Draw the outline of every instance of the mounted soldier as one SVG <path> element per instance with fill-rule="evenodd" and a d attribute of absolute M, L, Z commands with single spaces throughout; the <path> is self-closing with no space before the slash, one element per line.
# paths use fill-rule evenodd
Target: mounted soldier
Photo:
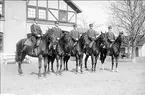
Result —
<path fill-rule="evenodd" d="M 115 40 L 115 36 L 113 32 L 112 31 L 112 27 L 110 25 L 108 28 L 108 31 L 106 35 L 107 37 L 108 42 L 109 42 L 110 46 L 110 48 Z"/>
<path fill-rule="evenodd" d="M 75 44 L 73 45 L 75 45 L 79 38 L 79 31 L 77 29 L 77 25 L 75 23 L 73 26 L 73 30 L 71 30 L 70 35 L 75 42 Z"/>
<path fill-rule="evenodd" d="M 90 37 L 92 41 L 89 46 L 89 48 L 91 48 L 95 39 L 96 39 L 96 36 L 100 34 L 96 32 L 93 28 L 93 24 L 89 24 L 89 30 L 86 32 L 89 37 Z"/>
<path fill-rule="evenodd" d="M 55 35 L 57 38 L 58 41 L 63 35 L 63 32 L 62 31 L 60 27 L 59 29 L 59 22 L 57 21 L 54 22 L 55 27 L 53 27 L 51 28 L 55 31 Z"/>
<path fill-rule="evenodd" d="M 27 46 L 25 45 L 32 46 L 32 53 L 33 55 L 37 55 L 37 49 L 34 49 L 38 46 L 39 46 L 41 35 L 42 37 L 42 31 L 40 27 L 37 23 L 37 20 L 39 19 L 35 18 L 34 17 L 34 21 L 30 28 L 31 32 L 31 37 L 24 43 L 25 47 L 23 48 L 22 52 L 25 51 L 26 47 Z"/>

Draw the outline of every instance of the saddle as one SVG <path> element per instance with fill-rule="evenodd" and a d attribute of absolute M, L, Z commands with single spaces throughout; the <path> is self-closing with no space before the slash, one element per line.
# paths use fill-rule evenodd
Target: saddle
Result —
<path fill-rule="evenodd" d="M 30 33 L 28 34 L 27 35 L 27 39 L 24 44 L 24 45 L 34 47 L 35 48 L 39 46 L 41 42 L 41 38 L 40 37 L 36 39 L 36 43 L 34 45 L 34 43 L 31 37 L 33 37 L 31 35 L 33 34 Z"/>

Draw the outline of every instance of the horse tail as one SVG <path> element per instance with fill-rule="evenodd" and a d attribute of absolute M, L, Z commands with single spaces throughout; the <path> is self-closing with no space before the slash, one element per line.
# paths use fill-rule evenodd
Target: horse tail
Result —
<path fill-rule="evenodd" d="M 16 48 L 15 61 L 18 62 L 21 60 L 21 50 L 22 52 L 24 41 L 27 39 L 23 39 L 19 40 L 16 44 Z"/>

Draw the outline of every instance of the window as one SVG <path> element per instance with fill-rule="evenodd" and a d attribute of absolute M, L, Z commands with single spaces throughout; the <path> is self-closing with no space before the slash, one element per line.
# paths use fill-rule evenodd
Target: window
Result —
<path fill-rule="evenodd" d="M 46 10 L 44 9 L 39 9 L 39 19 L 46 19 Z"/>
<path fill-rule="evenodd" d="M 67 11 L 61 10 L 59 12 L 59 20 L 62 21 L 67 21 Z"/>
<path fill-rule="evenodd" d="M 4 16 L 4 0 L 0 0 L 0 15 L 3 16 Z"/>
<path fill-rule="evenodd" d="M 44 20 L 42 21 L 46 20 L 53 21 L 59 20 L 61 22 L 70 22 L 75 23 L 76 18 L 76 14 L 72 8 L 67 5 L 67 3 L 62 0 L 27 0 L 27 19 L 38 18 L 40 20 Z M 59 11 L 58 9 L 59 6 Z"/>
<path fill-rule="evenodd" d="M 36 16 L 36 9 L 34 8 L 28 8 L 28 18 L 35 18 Z"/>

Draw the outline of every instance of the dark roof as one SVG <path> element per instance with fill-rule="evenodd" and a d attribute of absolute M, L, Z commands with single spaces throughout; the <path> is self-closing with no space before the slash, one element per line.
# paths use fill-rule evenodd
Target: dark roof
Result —
<path fill-rule="evenodd" d="M 81 13 L 83 11 L 71 0 L 64 0 L 70 7 L 78 13 Z"/>

